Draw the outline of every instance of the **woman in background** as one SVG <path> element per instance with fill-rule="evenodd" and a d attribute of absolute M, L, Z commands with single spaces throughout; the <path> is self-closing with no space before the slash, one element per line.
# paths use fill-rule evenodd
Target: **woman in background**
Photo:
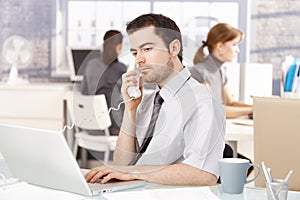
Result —
<path fill-rule="evenodd" d="M 239 48 L 238 45 L 243 38 L 243 33 L 239 30 L 232 27 L 228 24 L 224 23 L 219 23 L 210 29 L 206 41 L 203 41 L 203 43 L 198 49 L 194 57 L 193 61 L 195 65 L 191 70 L 192 77 L 201 83 L 206 84 L 210 86 L 216 98 L 217 98 L 224 103 L 226 111 L 226 118 L 234 118 L 238 117 L 251 115 L 253 111 L 252 105 L 248 105 L 234 100 L 228 88 L 227 83 L 227 78 L 225 70 L 223 64 L 226 62 L 231 62 L 235 60 L 239 52 Z"/>
<path fill-rule="evenodd" d="M 248 105 L 240 102 L 235 101 L 232 97 L 227 85 L 227 78 L 223 64 L 226 62 L 231 62 L 235 60 L 239 52 L 239 48 L 238 45 L 243 38 L 243 33 L 239 30 L 232 27 L 228 24 L 224 23 L 219 23 L 210 29 L 206 39 L 196 52 L 193 61 L 195 65 L 190 71 L 193 78 L 194 78 L 201 83 L 209 85 L 213 92 L 216 98 L 223 102 L 225 106 L 226 118 L 234 118 L 244 116 L 251 115 L 253 111 L 252 105 Z M 230 146 L 226 145 L 223 154 L 223 158 L 233 157 L 233 152 Z M 250 159 L 238 153 L 238 158 L 248 159 L 251 163 Z M 247 176 L 254 170 L 252 166 L 248 171 Z"/>

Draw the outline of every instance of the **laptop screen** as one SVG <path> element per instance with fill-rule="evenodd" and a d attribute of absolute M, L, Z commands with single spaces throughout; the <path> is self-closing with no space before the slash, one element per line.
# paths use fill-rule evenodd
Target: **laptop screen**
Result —
<path fill-rule="evenodd" d="M 84 178 L 81 174 L 80 169 L 62 133 L 57 131 L 53 131 L 40 129 L 30 128 L 19 126 L 0 124 L 0 151 L 3 155 L 8 167 L 12 173 L 14 177 L 32 184 L 71 192 L 88 195 L 92 194 Z"/>
<path fill-rule="evenodd" d="M 73 154 L 64 137 L 63 133 L 59 131 L 55 131 L 3 124 L 0 123 L 0 150 L 10 171 L 12 172 L 13 176 L 32 184 L 55 189 L 86 195 L 94 195 L 137 187 L 145 185 L 145 181 L 124 181 L 108 184 L 98 184 L 98 190 L 91 190 L 82 173 Z"/>

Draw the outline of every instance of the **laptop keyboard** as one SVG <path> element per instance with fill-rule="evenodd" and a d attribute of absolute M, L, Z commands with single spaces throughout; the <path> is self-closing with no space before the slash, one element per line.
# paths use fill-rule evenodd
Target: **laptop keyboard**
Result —
<path fill-rule="evenodd" d="M 96 191 L 104 189 L 111 188 L 113 184 L 114 186 L 118 185 L 121 185 L 122 183 L 122 181 L 115 180 L 111 180 L 107 183 L 106 184 L 102 184 L 100 183 L 101 179 L 99 179 L 99 181 L 95 183 L 88 183 L 89 187 L 92 191 Z"/>
<path fill-rule="evenodd" d="M 103 189 L 106 188 L 106 184 L 96 183 L 88 183 L 89 188 L 93 191 L 98 191 Z"/>

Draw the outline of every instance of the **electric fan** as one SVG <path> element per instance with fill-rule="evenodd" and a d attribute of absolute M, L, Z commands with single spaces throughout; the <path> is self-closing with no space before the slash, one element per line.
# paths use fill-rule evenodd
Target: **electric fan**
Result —
<path fill-rule="evenodd" d="M 21 68 L 27 67 L 32 61 L 33 54 L 31 42 L 20 36 L 10 36 L 4 43 L 2 52 L 4 57 L 11 67 L 8 79 L 7 84 L 14 85 L 28 83 L 28 81 L 20 77 L 19 76 L 18 70 Z"/>

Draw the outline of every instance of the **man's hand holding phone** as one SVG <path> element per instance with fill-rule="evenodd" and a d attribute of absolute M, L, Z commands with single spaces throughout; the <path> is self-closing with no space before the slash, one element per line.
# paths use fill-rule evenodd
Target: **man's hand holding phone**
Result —
<path fill-rule="evenodd" d="M 122 79 L 122 93 L 124 101 L 127 102 L 128 107 L 130 110 L 135 109 L 136 109 L 140 102 L 141 102 L 142 90 L 142 78 L 140 77 L 140 73 L 138 68 L 134 68 L 134 70 L 132 71 L 126 72 L 128 73 L 123 74 Z"/>

